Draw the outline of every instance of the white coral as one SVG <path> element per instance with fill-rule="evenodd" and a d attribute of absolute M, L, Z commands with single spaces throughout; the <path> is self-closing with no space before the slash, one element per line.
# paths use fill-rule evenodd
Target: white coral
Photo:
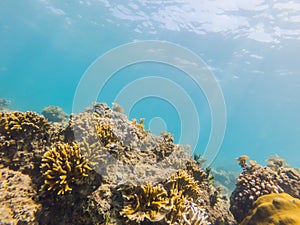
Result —
<path fill-rule="evenodd" d="M 179 224 L 182 225 L 209 225 L 211 224 L 207 221 L 208 217 L 204 208 L 202 208 L 192 201 L 186 200 L 185 203 L 185 210 L 182 214 L 183 221 Z"/>

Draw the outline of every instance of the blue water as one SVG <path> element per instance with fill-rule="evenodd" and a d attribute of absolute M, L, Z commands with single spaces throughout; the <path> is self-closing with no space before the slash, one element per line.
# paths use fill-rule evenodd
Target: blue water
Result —
<path fill-rule="evenodd" d="M 218 0 L 192 1 L 125 1 L 85 0 L 75 1 L 41 0 L 1 0 L 0 8 L 0 96 L 12 100 L 11 108 L 24 111 L 31 110 L 39 112 L 48 105 L 56 105 L 62 107 L 67 113 L 72 113 L 73 101 L 80 80 L 90 65 L 100 56 L 115 48 L 128 43 L 146 40 L 166 41 L 180 45 L 198 55 L 212 72 L 223 94 L 227 115 L 225 135 L 214 165 L 230 168 L 237 168 L 234 158 L 245 153 L 262 164 L 269 155 L 277 154 L 287 160 L 292 166 L 299 167 L 300 133 L 300 66 L 299 62 L 300 42 L 300 2 L 279 0 L 271 2 L 266 0 L 241 1 L 237 0 L 223 1 Z M 112 74 L 96 100 L 111 104 L 119 93 L 129 84 L 141 78 L 157 76 L 171 80 L 185 91 L 197 108 L 200 131 L 199 139 L 192 146 L 196 153 L 203 154 L 209 140 L 213 120 L 209 103 L 203 92 L 188 75 L 174 67 L 157 62 L 145 62 L 127 66 Z M 194 138 L 194 128 L 198 121 L 179 117 L 178 109 L 186 104 L 179 101 L 180 107 L 172 104 L 161 96 L 138 96 L 143 91 L 136 88 L 137 103 L 131 108 L 125 110 L 129 117 L 146 117 L 145 125 L 157 134 L 163 129 L 167 129 L 175 135 L 175 141 L 180 142 L 182 122 L 191 128 L 189 133 L 185 130 L 185 135 Z M 179 92 L 174 89 L 174 97 Z M 130 56 L 130 52 L 124 54 Z"/>

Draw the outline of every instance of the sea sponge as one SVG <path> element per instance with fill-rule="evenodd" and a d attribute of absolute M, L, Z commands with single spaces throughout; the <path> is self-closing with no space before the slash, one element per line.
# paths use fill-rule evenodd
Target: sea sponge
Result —
<path fill-rule="evenodd" d="M 153 186 L 150 184 L 143 186 L 139 186 L 132 188 L 127 189 L 123 194 L 123 198 L 125 199 L 124 207 L 121 211 L 120 214 L 126 217 L 131 220 L 138 222 L 144 221 L 145 218 L 152 222 L 160 221 L 164 218 L 166 214 L 170 212 L 170 211 L 173 206 L 171 203 L 166 190 L 160 185 Z"/>
<path fill-rule="evenodd" d="M 245 218 L 239 225 L 296 225 L 300 224 L 300 199 L 294 198 L 289 195 L 285 193 L 280 194 L 271 194 L 265 195 L 260 197 L 254 202 L 253 207 L 254 208 L 250 215 Z"/>
<path fill-rule="evenodd" d="M 40 167 L 42 175 L 44 179 L 44 184 L 42 188 L 47 190 L 51 190 L 55 192 L 59 195 L 72 190 L 72 186 L 81 179 L 86 176 L 88 176 L 88 171 L 91 170 L 90 166 L 87 160 L 81 155 L 80 150 L 78 145 L 74 143 L 71 145 L 63 143 L 55 143 L 53 147 L 45 153 L 42 159 L 42 163 Z"/>

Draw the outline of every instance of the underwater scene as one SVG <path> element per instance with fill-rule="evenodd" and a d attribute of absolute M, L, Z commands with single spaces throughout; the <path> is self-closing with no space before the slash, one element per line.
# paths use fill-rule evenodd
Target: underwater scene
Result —
<path fill-rule="evenodd" d="M 48 0 L 0 0 L 0 225 L 126 225 L 300 225 L 300 33 L 300 2 L 293 0 L 253 0 L 249 1 L 231 0 L 163 0 L 111 0 L 80 0 L 70 1 Z"/>

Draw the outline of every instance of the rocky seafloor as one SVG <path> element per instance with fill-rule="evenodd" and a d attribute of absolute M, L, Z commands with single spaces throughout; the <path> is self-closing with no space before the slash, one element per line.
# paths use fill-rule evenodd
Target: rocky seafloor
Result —
<path fill-rule="evenodd" d="M 262 166 L 244 156 L 237 159 L 242 169 L 242 173 L 236 177 L 224 171 L 216 171 L 210 168 L 203 168 L 202 160 L 198 157 L 192 157 L 187 147 L 175 143 L 172 134 L 163 131 L 160 136 L 154 135 L 144 128 L 143 119 L 129 120 L 117 105 L 112 109 L 103 103 L 96 103 L 79 114 L 71 114 L 67 120 L 66 114 L 59 108 L 47 107 L 41 115 L 31 112 L 8 111 L 2 108 L 0 112 L 0 202 L 0 224 L 72 224 L 76 225 L 87 224 L 147 224 L 210 225 L 299 224 L 300 206 L 299 200 L 300 186 L 299 170 L 290 168 L 279 156 L 270 158 L 267 166 Z M 232 184 L 235 178 L 235 190 L 226 197 L 220 185 Z"/>

